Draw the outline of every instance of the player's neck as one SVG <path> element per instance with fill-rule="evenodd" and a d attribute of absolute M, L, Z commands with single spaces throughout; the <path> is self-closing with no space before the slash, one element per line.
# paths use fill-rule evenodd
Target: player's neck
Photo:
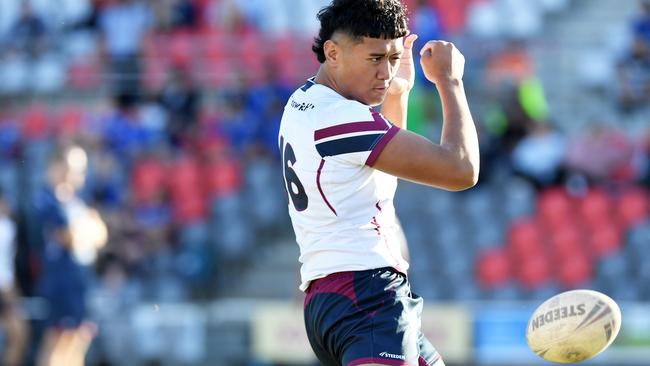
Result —
<path fill-rule="evenodd" d="M 323 85 L 335 91 L 340 94 L 341 94 L 338 87 L 336 82 L 332 76 L 327 70 L 326 66 L 322 65 L 316 75 L 314 79 L 315 83 Z"/>

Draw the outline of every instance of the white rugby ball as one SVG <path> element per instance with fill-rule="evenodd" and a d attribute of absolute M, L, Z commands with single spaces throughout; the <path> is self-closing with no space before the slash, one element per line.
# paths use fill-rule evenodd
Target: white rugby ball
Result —
<path fill-rule="evenodd" d="M 598 354 L 604 350 L 614 341 L 621 327 L 621 313 L 618 305 L 609 297 L 597 291 L 580 289 L 565 292 L 555 295 L 540 305 L 533 313 L 528 323 L 526 334 L 528 344 L 532 351 L 547 361 L 562 363 L 571 363 L 586 360 Z"/>

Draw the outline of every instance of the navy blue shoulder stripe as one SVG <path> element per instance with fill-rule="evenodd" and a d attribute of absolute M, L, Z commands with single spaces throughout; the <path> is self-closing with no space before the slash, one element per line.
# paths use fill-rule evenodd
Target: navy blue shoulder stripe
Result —
<path fill-rule="evenodd" d="M 314 82 L 312 80 L 308 80 L 300 89 L 304 92 L 306 92 L 310 87 L 314 85 Z"/>
<path fill-rule="evenodd" d="M 332 156 L 349 153 L 368 151 L 372 150 L 376 143 L 386 134 L 382 133 L 378 133 L 376 134 L 372 134 L 343 138 L 316 144 L 316 148 L 321 157 Z"/>

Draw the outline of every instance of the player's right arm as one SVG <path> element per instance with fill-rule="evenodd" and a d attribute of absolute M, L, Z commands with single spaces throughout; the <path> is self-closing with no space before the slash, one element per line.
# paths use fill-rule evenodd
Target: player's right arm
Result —
<path fill-rule="evenodd" d="M 479 168 L 479 148 L 477 134 L 467 101 L 462 80 L 464 67 L 464 57 L 452 43 L 440 41 L 430 41 L 421 50 L 421 63 L 424 73 L 428 80 L 435 84 L 440 94 L 443 112 L 443 126 L 440 144 L 435 144 L 420 135 L 401 129 L 387 144 L 375 162 L 374 168 L 401 178 L 419 183 L 453 191 L 463 190 L 474 186 L 478 180 Z"/>

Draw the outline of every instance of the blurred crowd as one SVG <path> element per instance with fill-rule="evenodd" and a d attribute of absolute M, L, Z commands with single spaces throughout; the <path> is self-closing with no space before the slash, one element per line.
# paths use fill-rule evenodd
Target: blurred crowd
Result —
<path fill-rule="evenodd" d="M 47 365 L 64 356 L 66 366 L 78 364 L 96 330 L 89 320 L 101 323 L 139 302 L 171 302 L 212 300 L 226 292 L 228 269 L 246 265 L 251 250 L 275 239 L 291 237 L 277 153 L 277 131 L 284 104 L 291 92 L 318 68 L 309 46 L 319 26 L 314 15 L 327 0 L 154 0 L 1 0 L 0 7 L 0 187 L 3 191 L 0 210 L 0 308 L 6 316 L 10 348 L 18 354 L 6 353 L 6 365 L 18 364 L 27 338 L 41 350 L 26 357 Z M 448 38 L 470 45 L 485 44 L 468 50 L 468 93 L 482 99 L 474 113 L 481 133 L 483 161 L 481 181 L 486 184 L 504 174 L 522 177 L 539 191 L 563 185 L 576 195 L 591 187 L 650 186 L 650 133 L 631 136 L 607 121 L 594 121 L 586 131 L 568 135 L 551 115 L 545 96 L 548 92 L 538 77 L 527 43 L 542 26 L 544 14 L 569 5 L 569 1 L 541 0 L 535 13 L 518 1 L 480 1 L 410 0 L 411 28 L 422 40 Z M 650 2 L 642 0 L 639 15 L 630 25 L 631 41 L 617 66 L 618 105 L 622 110 L 643 109 L 650 97 Z M 411 97 L 409 128 L 434 139 L 441 122 L 436 92 L 421 79 Z M 32 328 L 18 321 L 26 314 L 36 324 Z M 44 300 L 19 305 L 21 296 Z M 508 22 L 493 22 L 504 12 L 511 15 Z M 16 261 L 6 261 L 15 252 Z"/>

